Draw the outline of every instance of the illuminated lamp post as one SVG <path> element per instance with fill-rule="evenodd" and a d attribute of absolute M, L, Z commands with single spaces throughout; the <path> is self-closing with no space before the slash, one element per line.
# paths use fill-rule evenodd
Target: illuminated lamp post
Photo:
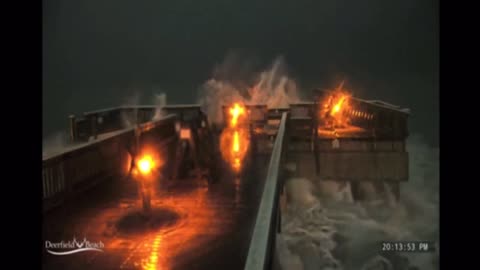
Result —
<path fill-rule="evenodd" d="M 151 156 L 145 155 L 140 158 L 137 163 L 138 174 L 137 175 L 137 179 L 139 182 L 140 191 L 142 200 L 143 210 L 146 215 L 149 215 L 151 211 L 151 200 L 152 186 L 151 184 L 154 179 L 154 169 L 155 165 L 153 160 Z"/>

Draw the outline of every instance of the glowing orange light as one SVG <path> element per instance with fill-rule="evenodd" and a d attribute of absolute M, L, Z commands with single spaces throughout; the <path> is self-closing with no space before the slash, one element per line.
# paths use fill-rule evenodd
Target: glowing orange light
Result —
<path fill-rule="evenodd" d="M 238 153 L 239 151 L 240 146 L 238 145 L 240 144 L 239 140 L 239 136 L 238 131 L 234 131 L 233 149 L 233 152 Z"/>
<path fill-rule="evenodd" d="M 190 139 L 191 137 L 191 133 L 190 129 L 186 128 L 182 128 L 180 131 L 180 138 L 183 139 Z"/>
<path fill-rule="evenodd" d="M 234 170 L 238 172 L 242 166 L 242 162 L 248 150 L 249 142 L 249 132 L 244 126 L 240 125 L 241 117 L 246 115 L 246 108 L 242 105 L 238 103 L 234 103 L 228 110 L 230 116 L 229 122 L 229 126 L 224 129 L 220 137 L 220 147 L 222 155 L 225 161 L 229 163 Z"/>
<path fill-rule="evenodd" d="M 248 150 L 250 141 L 248 131 L 238 128 L 234 129 L 230 128 L 226 128 L 222 133 L 220 137 L 220 147 L 223 159 L 229 163 L 235 171 L 239 171 L 242 166 L 242 162 Z"/>
<path fill-rule="evenodd" d="M 241 166 L 241 164 L 239 158 L 236 158 L 234 162 L 233 166 L 235 169 L 239 169 Z"/>
<path fill-rule="evenodd" d="M 151 251 L 147 261 L 143 264 L 143 269 L 148 270 L 154 270 L 158 269 L 158 255 L 160 244 L 161 239 L 162 235 L 160 234 L 157 236 L 156 236 L 153 242 Z"/>
<path fill-rule="evenodd" d="M 154 163 L 152 157 L 148 155 L 147 155 L 143 157 L 138 161 L 138 167 L 139 169 L 142 174 L 149 174 L 151 171 L 154 165 Z"/>
<path fill-rule="evenodd" d="M 239 117 L 245 113 L 245 108 L 236 103 L 235 102 L 232 108 L 230 108 L 229 112 L 232 117 L 230 122 L 232 127 L 236 127 Z"/>
<path fill-rule="evenodd" d="M 343 127 L 349 125 L 349 119 L 348 115 L 358 116 L 358 112 L 352 109 L 349 103 L 349 99 L 350 95 L 340 90 L 336 90 L 323 101 L 323 105 L 320 113 L 325 125 L 331 127 Z"/>
<path fill-rule="evenodd" d="M 346 96 L 342 95 L 338 101 L 336 103 L 331 111 L 331 113 L 329 114 L 333 115 L 337 113 L 342 109 L 342 105 L 343 105 L 346 99 Z"/>
<path fill-rule="evenodd" d="M 123 244 L 126 240 L 130 241 L 134 239 L 140 243 L 126 257 L 118 269 L 126 269 L 161 270 L 174 269 L 178 264 L 177 258 L 183 254 L 186 250 L 200 250 L 209 244 L 208 239 L 204 239 L 205 231 L 213 230 L 217 233 L 224 233 L 226 228 L 215 222 L 214 220 L 225 219 L 227 215 L 226 211 L 219 211 L 210 205 L 209 194 L 208 189 L 191 189 L 171 196 L 166 196 L 162 198 L 162 208 L 173 213 L 177 213 L 188 226 L 173 224 L 167 230 L 161 229 L 156 232 L 149 233 L 147 238 L 143 235 L 134 236 L 130 235 L 127 236 L 119 235 L 118 240 L 113 240 L 109 246 L 114 250 L 123 248 Z"/>

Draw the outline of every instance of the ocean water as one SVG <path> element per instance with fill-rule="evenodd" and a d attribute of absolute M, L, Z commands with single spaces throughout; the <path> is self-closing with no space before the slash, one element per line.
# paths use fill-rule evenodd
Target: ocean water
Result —
<path fill-rule="evenodd" d="M 419 137 L 413 136 L 408 140 L 410 174 L 409 181 L 401 184 L 401 199 L 396 203 L 389 194 L 368 202 L 353 202 L 349 184 L 340 185 L 334 182 L 316 185 L 308 179 L 300 178 L 289 179 L 286 184 L 288 203 L 282 217 L 282 233 L 277 236 L 277 250 L 282 269 L 344 269 L 371 270 L 390 269 L 395 270 L 438 269 L 439 252 L 439 148 L 428 147 Z M 436 243 L 436 251 L 429 253 L 386 253 L 381 251 L 381 241 L 431 241 Z"/>

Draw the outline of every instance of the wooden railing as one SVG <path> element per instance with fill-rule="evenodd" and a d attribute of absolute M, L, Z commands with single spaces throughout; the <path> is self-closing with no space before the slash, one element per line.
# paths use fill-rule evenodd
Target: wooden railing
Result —
<path fill-rule="evenodd" d="M 121 106 L 123 107 L 118 107 L 94 111 L 86 112 L 80 117 L 70 116 L 70 136 L 71 141 L 88 141 L 92 137 L 96 138 L 99 135 L 128 127 L 138 123 L 139 124 L 145 123 L 152 120 L 158 107 L 152 106 Z"/>
<path fill-rule="evenodd" d="M 172 141 L 176 137 L 175 128 L 175 122 L 177 117 L 173 115 L 169 115 L 156 121 L 142 124 L 138 126 L 116 131 L 109 135 L 90 142 L 84 143 L 77 146 L 73 146 L 58 154 L 43 158 L 42 173 L 43 201 L 44 212 L 61 203 L 71 195 L 82 191 L 103 180 L 117 176 L 126 175 L 129 169 L 129 162 L 130 158 L 129 150 L 131 146 L 135 141 L 135 131 L 140 133 L 141 142 L 154 142 L 162 147 Z"/>

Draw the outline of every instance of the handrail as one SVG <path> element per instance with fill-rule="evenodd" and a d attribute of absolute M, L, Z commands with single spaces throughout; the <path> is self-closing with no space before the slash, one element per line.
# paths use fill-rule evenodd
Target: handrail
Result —
<path fill-rule="evenodd" d="M 148 109 L 155 109 L 159 106 L 151 105 L 133 105 L 129 106 L 122 106 L 114 107 L 103 109 L 85 112 L 82 114 L 85 116 L 96 114 L 106 113 L 118 110 L 123 111 L 121 110 Z"/>
<path fill-rule="evenodd" d="M 80 151 L 89 147 L 91 147 L 98 144 L 111 139 L 111 138 L 120 136 L 120 135 L 131 132 L 136 128 L 134 127 L 130 127 L 125 129 L 114 132 L 112 132 L 111 136 L 102 137 L 92 141 L 83 143 L 73 144 L 69 146 L 64 147 L 64 149 L 65 150 L 50 154 L 46 156 L 42 157 L 43 163 L 48 162 L 51 160 L 57 159 L 61 158 L 66 155 L 71 155 L 72 152 Z"/>
<path fill-rule="evenodd" d="M 135 139 L 136 134 L 142 134 L 164 140 L 161 143 L 161 148 L 173 141 L 175 136 L 174 125 L 177 116 L 172 114 L 161 118 L 161 119 L 114 132 L 91 142 L 72 146 L 59 153 L 53 154 L 43 158 L 42 167 L 42 181 L 44 205 L 44 211 L 47 211 L 71 194 L 81 190 L 85 187 L 90 187 L 92 183 L 96 183 L 120 172 L 129 147 L 129 142 Z M 166 124 L 169 128 L 164 129 Z"/>
<path fill-rule="evenodd" d="M 274 241 L 273 235 L 276 231 L 277 213 L 280 186 L 279 183 L 279 173 L 283 148 L 283 144 L 287 118 L 287 113 L 283 111 L 281 120 L 272 152 L 268 169 L 266 181 L 263 192 L 262 197 L 257 215 L 256 222 L 250 244 L 248 255 L 244 269 L 251 270 L 256 270 L 265 269 L 269 264 L 269 259 L 272 254 L 272 248 Z"/>
<path fill-rule="evenodd" d="M 101 142 L 108 140 L 126 133 L 132 132 L 137 129 L 136 125 L 131 127 L 127 128 L 113 132 L 112 131 L 112 135 L 89 142 L 81 143 L 74 145 L 69 146 L 66 150 L 56 153 L 51 154 L 43 158 L 44 163 L 50 161 L 48 160 L 57 159 L 64 155 L 70 154 L 73 152 L 81 150 L 85 148 L 90 147 Z M 157 120 L 141 124 L 137 127 L 143 132 L 157 126 L 161 124 L 165 121 L 171 120 L 175 119 L 176 116 L 172 114 L 169 114 Z"/>

